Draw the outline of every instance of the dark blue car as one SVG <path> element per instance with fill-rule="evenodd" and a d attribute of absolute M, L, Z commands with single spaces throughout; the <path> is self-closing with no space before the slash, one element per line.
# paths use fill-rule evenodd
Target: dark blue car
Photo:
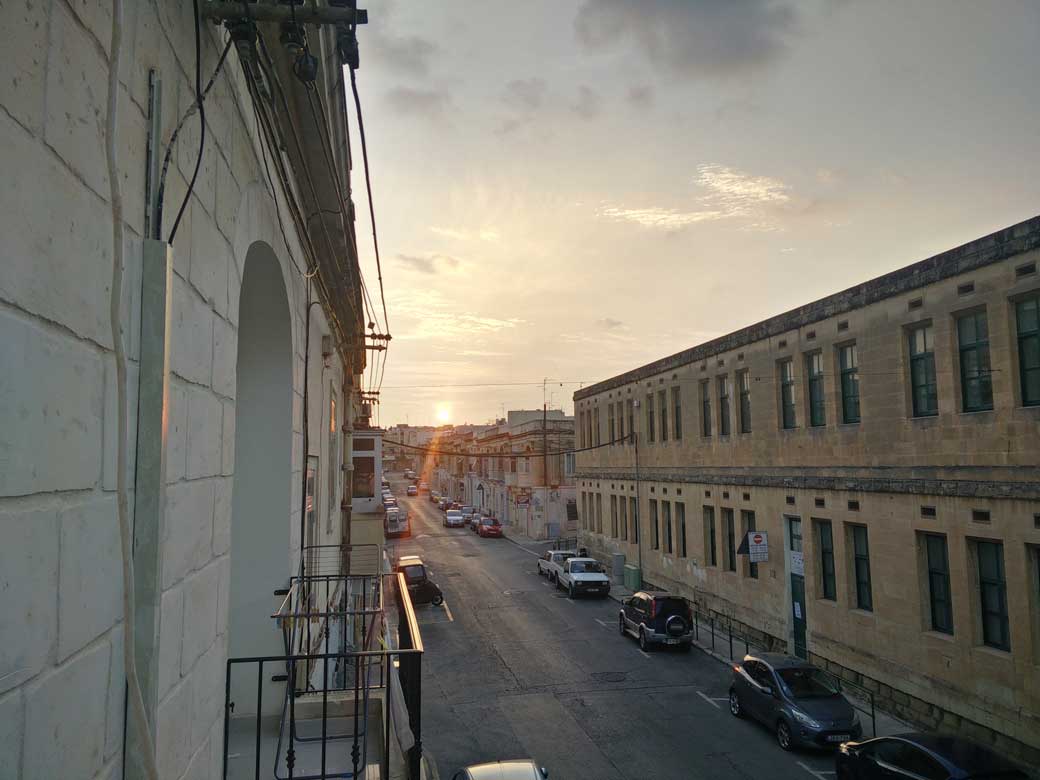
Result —
<path fill-rule="evenodd" d="M 972 741 L 957 737 L 919 733 L 912 733 L 857 742 L 849 742 L 841 745 L 836 758 L 836 780 L 1029 780 L 1028 776 L 1007 759 Z"/>

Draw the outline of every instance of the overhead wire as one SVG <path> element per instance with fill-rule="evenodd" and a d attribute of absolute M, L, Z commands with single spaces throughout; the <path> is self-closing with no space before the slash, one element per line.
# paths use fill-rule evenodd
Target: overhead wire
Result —
<path fill-rule="evenodd" d="M 525 457 L 531 457 L 556 456 L 584 452 L 599 449 L 603 447 L 626 443 L 630 437 L 626 436 L 598 444 L 585 447 L 554 451 L 544 452 L 536 450 L 524 453 L 493 453 L 449 451 L 409 444 L 384 438 L 384 445 L 390 444 L 429 454 L 459 457 L 503 459 L 509 459 Z"/>
<path fill-rule="evenodd" d="M 195 87 L 197 107 L 200 120 L 200 136 L 198 153 L 193 173 L 166 243 L 172 244 L 194 188 L 202 162 L 205 147 L 206 133 L 206 126 L 204 102 L 202 87 L 201 62 L 201 30 L 199 0 L 193 0 L 193 9 L 195 25 L 194 37 L 195 47 Z"/>

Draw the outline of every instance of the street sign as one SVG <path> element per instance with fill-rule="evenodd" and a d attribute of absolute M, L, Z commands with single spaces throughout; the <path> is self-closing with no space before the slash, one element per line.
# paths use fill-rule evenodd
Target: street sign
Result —
<path fill-rule="evenodd" d="M 768 540 L 766 532 L 760 531 L 749 531 L 747 535 L 747 541 L 749 553 L 749 562 L 752 563 L 768 562 Z"/>

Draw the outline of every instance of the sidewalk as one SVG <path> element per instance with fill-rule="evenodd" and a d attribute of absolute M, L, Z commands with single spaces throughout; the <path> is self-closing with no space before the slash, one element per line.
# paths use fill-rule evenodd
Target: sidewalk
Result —
<path fill-rule="evenodd" d="M 538 540 L 532 539 L 521 533 L 515 526 L 503 525 L 503 537 L 527 552 L 537 557 L 541 556 L 544 552 L 552 547 L 554 540 Z"/>

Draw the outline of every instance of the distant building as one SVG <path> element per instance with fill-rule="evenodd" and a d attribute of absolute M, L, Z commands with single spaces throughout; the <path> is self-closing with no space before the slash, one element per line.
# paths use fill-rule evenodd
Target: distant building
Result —
<path fill-rule="evenodd" d="M 741 626 L 770 646 L 805 656 L 874 692 L 882 705 L 923 726 L 965 733 L 1040 765 L 1040 273 L 1040 218 L 1036 218 L 575 392 L 580 447 L 603 446 L 577 455 L 581 540 L 599 555 L 622 553 L 630 564 L 642 563 L 643 580 L 686 596 L 702 611 Z M 752 564 L 746 545 L 748 532 L 758 532 L 768 548 L 764 561 Z"/>

